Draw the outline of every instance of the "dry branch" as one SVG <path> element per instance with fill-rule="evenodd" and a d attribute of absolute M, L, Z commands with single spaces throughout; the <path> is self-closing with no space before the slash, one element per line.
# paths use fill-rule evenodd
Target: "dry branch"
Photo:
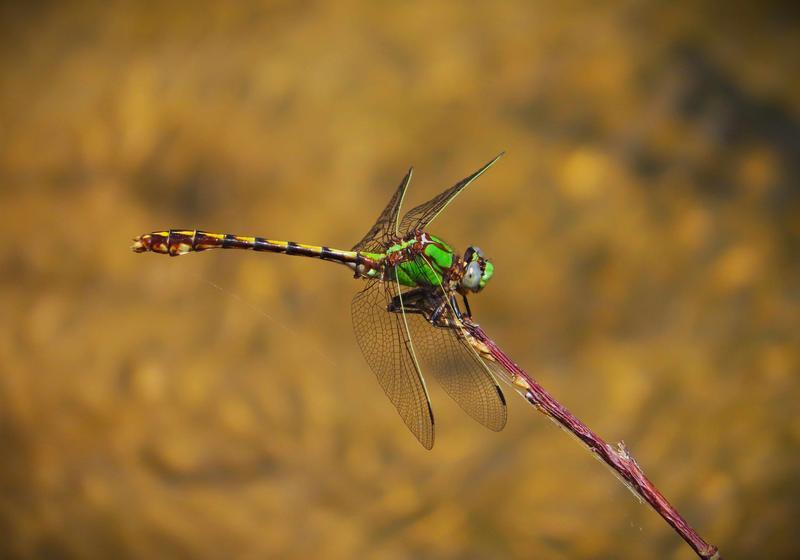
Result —
<path fill-rule="evenodd" d="M 716 546 L 708 544 L 688 523 L 667 500 L 646 476 L 622 442 L 615 447 L 607 443 L 584 424 L 563 406 L 538 383 L 507 356 L 485 333 L 479 325 L 465 318 L 464 325 L 474 348 L 485 358 L 498 366 L 524 398 L 538 410 L 576 437 L 588 447 L 591 452 L 610 467 L 635 495 L 648 503 L 690 545 L 700 558 L 711 560 L 721 560 L 721 556 Z"/>

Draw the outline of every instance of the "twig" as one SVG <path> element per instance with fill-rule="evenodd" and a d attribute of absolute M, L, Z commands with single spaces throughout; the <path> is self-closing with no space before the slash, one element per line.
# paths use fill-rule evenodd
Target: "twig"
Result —
<path fill-rule="evenodd" d="M 526 400 L 540 411 L 579 439 L 600 459 L 612 469 L 636 496 L 646 501 L 692 548 L 700 558 L 711 560 L 721 560 L 721 556 L 716 546 L 708 544 L 675 509 L 644 474 L 641 468 L 629 453 L 623 442 L 619 443 L 615 449 L 592 431 L 554 398 L 538 383 L 507 356 L 485 333 L 479 325 L 466 318 L 464 324 L 472 345 L 483 357 L 501 367 L 504 373 L 508 375 L 513 386 L 523 395 Z"/>

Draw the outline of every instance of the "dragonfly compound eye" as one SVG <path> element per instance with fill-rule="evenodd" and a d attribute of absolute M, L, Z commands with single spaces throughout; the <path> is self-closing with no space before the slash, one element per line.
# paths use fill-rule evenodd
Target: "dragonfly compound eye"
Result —
<path fill-rule="evenodd" d="M 479 262 L 473 260 L 467 267 L 461 281 L 462 286 L 467 289 L 473 291 L 478 291 L 481 282 L 482 272 Z"/>
<path fill-rule="evenodd" d="M 489 261 L 483 258 L 483 264 L 482 273 L 479 285 L 479 290 L 484 288 L 486 284 L 491 278 L 493 276 L 494 268 L 493 264 Z"/>

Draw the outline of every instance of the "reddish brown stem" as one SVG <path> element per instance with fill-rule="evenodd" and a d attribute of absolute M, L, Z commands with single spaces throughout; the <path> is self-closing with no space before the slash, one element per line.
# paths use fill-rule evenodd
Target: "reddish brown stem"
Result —
<path fill-rule="evenodd" d="M 488 359 L 498 363 L 510 376 L 512 382 L 532 405 L 578 438 L 597 456 L 617 473 L 630 489 L 649 504 L 692 548 L 700 558 L 711 560 L 721 560 L 721 555 L 716 547 L 707 543 L 675 509 L 644 474 L 641 468 L 631 456 L 623 443 L 619 443 L 615 449 L 607 443 L 584 424 L 554 398 L 537 382 L 508 357 L 484 332 L 480 326 L 466 318 L 464 324 L 476 349 Z"/>

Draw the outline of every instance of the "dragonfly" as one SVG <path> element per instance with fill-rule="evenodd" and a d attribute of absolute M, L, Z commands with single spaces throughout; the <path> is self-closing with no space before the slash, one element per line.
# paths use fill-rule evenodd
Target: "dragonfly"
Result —
<path fill-rule="evenodd" d="M 462 191 L 498 161 L 503 152 L 468 177 L 400 217 L 401 207 L 414 169 L 409 169 L 389 202 L 365 236 L 348 251 L 286 241 L 182 229 L 154 232 L 135 237 L 132 249 L 136 252 L 151 252 L 175 256 L 217 248 L 247 249 L 317 258 L 345 265 L 367 284 L 353 297 L 351 309 L 354 332 L 364 357 L 406 425 L 425 448 L 432 449 L 435 437 L 434 420 L 429 392 L 422 372 L 431 372 L 460 407 L 481 424 L 494 431 L 502 431 L 507 419 L 506 401 L 496 379 L 502 379 L 540 411 L 583 443 L 597 458 L 604 462 L 639 499 L 647 501 L 692 547 L 701 558 L 720 558 L 718 548 L 705 542 L 647 478 L 622 442 L 612 447 L 578 419 L 505 354 L 472 318 L 468 297 L 483 290 L 495 271 L 492 263 L 477 246 L 469 246 L 461 256 L 450 245 L 427 231 L 428 226 Z"/>
<path fill-rule="evenodd" d="M 496 379 L 503 378 L 502 368 L 478 350 L 464 323 L 472 318 L 468 298 L 484 289 L 494 274 L 494 265 L 477 246 L 469 246 L 462 255 L 442 239 L 428 232 L 428 227 L 454 199 L 505 154 L 501 153 L 475 172 L 426 202 L 411 209 L 401 216 L 401 207 L 413 174 L 413 167 L 408 170 L 388 203 L 364 237 L 349 250 L 279 240 L 185 229 L 173 229 L 148 233 L 136 237 L 132 246 L 134 252 L 150 252 L 175 256 L 212 249 L 242 249 L 316 258 L 347 266 L 366 285 L 354 295 L 351 305 L 352 322 L 356 340 L 367 363 L 376 376 L 380 385 L 409 429 L 426 449 L 432 449 L 435 437 L 434 415 L 425 376 L 428 372 L 439 382 L 449 396 L 473 419 L 493 431 L 503 430 L 507 419 L 506 399 Z"/>

